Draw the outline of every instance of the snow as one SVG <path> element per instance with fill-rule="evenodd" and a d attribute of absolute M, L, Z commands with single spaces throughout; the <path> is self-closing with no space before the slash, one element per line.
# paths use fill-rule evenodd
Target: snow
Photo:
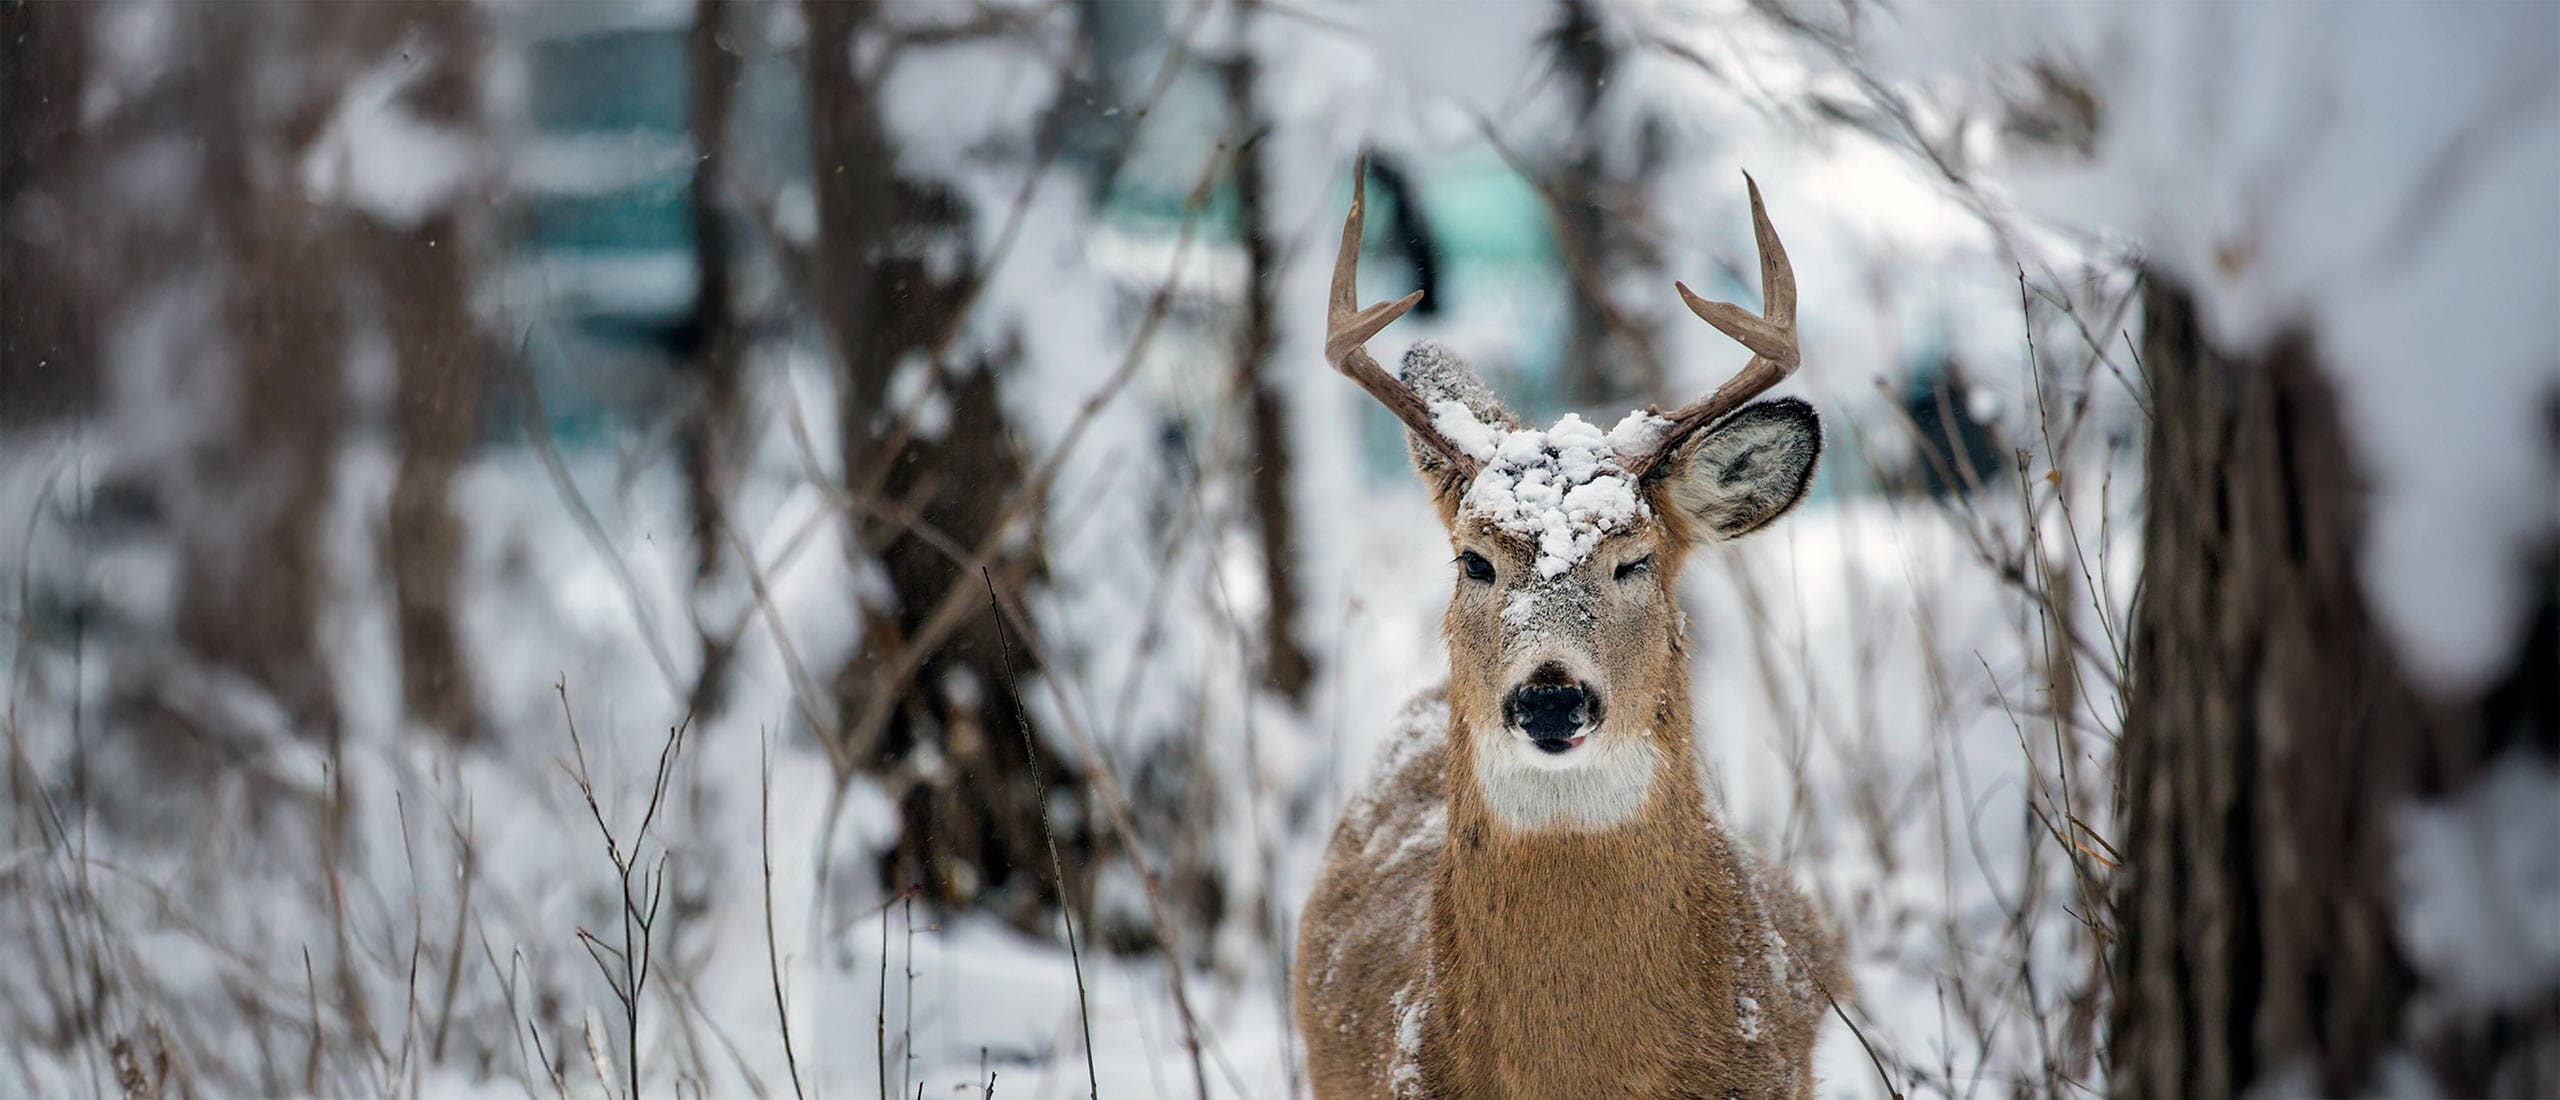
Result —
<path fill-rule="evenodd" d="M 2131 240 L 2148 264 L 2191 288 L 2209 336 L 2242 354 L 2292 331 L 2306 331 L 2337 383 L 2375 500 L 2363 580 L 2405 660 L 2440 691 L 2470 691 L 2495 672 L 2521 626 L 2524 550 L 2560 530 L 2560 453 L 2552 445 L 2551 409 L 2560 392 L 2560 202 L 2560 69 L 2551 64 L 2560 11 L 2551 5 L 2077 6 L 2023 21 L 1987 7 L 1913 8 L 1868 31 L 1889 74 L 1952 93 L 1944 109 L 1988 108 L 2024 62 L 2044 59 L 2085 80 L 2104 113 L 2087 157 L 2056 157 L 2025 148 L 1995 159 L 1987 178 L 2007 185 L 2019 205 L 2056 222 Z"/>
<path fill-rule="evenodd" d="M 1055 1095 L 1083 1086 L 1075 981 L 1062 946 L 973 918 L 938 924 L 917 908 L 910 956 L 907 917 L 842 866 L 829 878 L 811 870 L 873 851 L 897 835 L 897 805 L 873 784 L 858 781 L 831 811 L 827 762 L 791 727 L 789 679 L 768 633 L 743 636 L 738 692 L 758 702 L 698 733 L 682 776 L 688 796 L 667 829 L 685 896 L 706 904 L 684 941 L 684 981 L 772 1092 L 784 1074 L 764 960 L 757 801 L 759 727 L 773 728 L 775 913 L 802 1074 L 813 1081 L 870 1082 L 873 1044 L 825 1039 L 872 1031 L 885 974 L 890 1072 L 944 1087 L 978 1080 L 981 1047 L 1004 1081 Z M 492 720 L 528 740 L 487 755 L 452 755 L 393 729 L 394 711 L 354 707 L 342 758 L 361 845 L 392 860 L 358 880 L 383 913 L 356 924 L 370 951 L 405 952 L 409 899 L 423 901 L 429 930 L 450 926 L 457 900 L 446 886 L 409 886 L 394 795 L 406 805 L 421 870 L 456 867 L 441 815 L 454 812 L 480 844 L 472 906 L 502 965 L 521 957 L 520 999 L 537 987 L 576 1010 L 611 1006 L 568 929 L 601 926 L 593 826 L 551 759 L 565 753 L 552 684 L 565 676 L 614 821 L 627 824 L 678 694 L 657 680 L 622 592 L 564 516 L 527 456 L 499 453 L 468 470 L 456 498 L 475 519 L 465 627 Z M 1854 714 L 1929 713 L 1926 665 L 1941 648 L 2011 668 L 2025 650 L 1990 577 L 1961 581 L 1962 539 L 1931 515 L 1808 508 L 1770 536 L 1715 551 L 1695 569 L 1701 745 L 1729 816 L 1763 836 L 1779 836 L 1797 798 L 1783 730 L 1831 730 Z M 1975 1063 L 1969 1036 L 1932 1040 L 1943 953 L 1934 936 L 1952 918 L 1997 945 L 2006 917 L 1983 899 L 2018 889 L 2019 838 L 1992 831 L 1984 884 L 1937 896 L 1939 828 L 1964 837 L 1972 814 L 2015 819 L 2016 763 L 1997 710 L 1979 710 L 1957 723 L 2001 736 L 1962 739 L 1985 802 L 1948 791 L 1943 813 L 1930 809 L 1936 735 L 1896 727 L 1867 752 L 1818 765 L 1805 792 L 1820 825 L 1797 840 L 1790 871 L 1850 921 L 1871 1039 L 1929 1065 L 1942 1041 L 1964 1069 Z M 1446 715 L 1433 700 L 1404 701 L 1446 670 L 1431 637 L 1446 593 L 1445 546 L 1418 490 L 1392 482 L 1337 509 L 1339 553 L 1361 565 L 1329 675 L 1344 702 L 1289 736 L 1318 751 L 1265 758 L 1280 788 L 1313 792 L 1306 812 L 1272 822 L 1288 852 L 1276 890 L 1284 914 L 1304 899 L 1324 837 L 1343 811 L 1320 778 L 1344 762 L 1402 766 L 1428 742 L 1389 732 Z M 1223 948 L 1219 965 L 1185 972 L 1205 1033 L 1214 1096 L 1277 1096 L 1287 1077 L 1286 978 Z M 1187 1063 L 1160 964 L 1088 950 L 1082 958 L 1104 1093 L 1144 1095 Z M 677 621 L 688 555 L 663 533 L 678 521 L 671 481 L 657 471 L 618 497 L 609 467 L 577 465 L 661 623 Z M 276 928 L 276 935 L 228 942 L 255 974 L 298 975 L 303 941 L 325 967 L 330 921 L 285 889 L 205 894 L 191 928 Z M 784 629 L 822 669 L 846 653 L 844 554 L 828 527 L 770 573 Z M 739 503 L 742 531 L 769 559 L 812 516 L 813 496 L 784 490 L 797 461 L 772 454 Z M 387 699 L 388 607 L 357 599 L 337 660 L 350 661 L 347 699 Z M 1928 828 L 1897 823 L 1889 839 L 1899 871 L 1884 873 L 1838 811 L 1859 787 L 1882 776 Z M 512 1051 L 506 1005 L 489 985 L 467 986 L 457 1018 L 484 1021 L 462 1035 Z M 427 1096 L 519 1095 L 511 1059 L 483 1078 L 444 1069 L 426 1077 Z M 15 528 L 45 462 L 0 464 L 0 522 Z M 168 997 L 225 997 L 217 974 L 197 983 L 173 964 L 226 956 L 169 943 Z M 676 1071 L 674 1019 L 649 1016 L 653 1093 Z M 105 853 L 146 882 L 185 882 L 182 868 L 146 863 L 127 842 L 102 836 Z M 349 505 L 380 489 L 392 465 L 375 455 L 348 467 Z M 1853 1046 L 1823 1059 L 1826 1080 L 1849 1091 L 1870 1072 Z M 247 725 L 276 727 L 238 687 L 205 686 Z M 329 764 L 308 752 L 269 756 L 278 772 L 311 783 Z M 1776 625 L 1756 622 L 1742 593 L 1763 585 L 1786 611 Z M 1222 823 L 1211 841 L 1249 868 L 1242 829 Z M 377 1017 L 401 1018 L 398 983 L 378 989 Z M 753 1090 L 715 1065 L 713 1094 Z M 1772 696 L 1757 663 L 1777 660 L 1785 686 Z M 380 592 L 378 574 L 347 575 L 356 592 Z M 1420 1021 L 1409 998 L 1398 1034 L 1417 1034 Z M 1916 631 L 1920 606 L 1934 607 L 1930 634 Z M 598 1035 L 619 1050 L 618 1022 Z M 1797 681 L 1829 689 L 1799 699 Z"/>
<path fill-rule="evenodd" d="M 948 431 L 953 410 L 938 370 L 922 353 L 911 353 L 900 360 L 890 377 L 884 406 L 880 411 L 884 421 L 899 421 L 921 439 L 938 440 Z M 894 423 L 883 423 L 877 426 L 884 436 Z"/>
<path fill-rule="evenodd" d="M 243 821 L 264 793 L 344 787 L 346 909 L 319 903 L 311 834 L 198 829 L 171 847 L 101 827 L 86 865 L 49 850 L 0 860 L 8 868 L 102 868 L 100 934 L 153 961 L 108 1006 L 130 1025 L 143 998 L 188 1032 L 195 1066 L 246 1093 L 261 1050 L 239 998 L 299 1037 L 308 949 L 328 995 L 326 1093 L 384 1092 L 347 1020 L 404 1021 L 413 997 L 393 960 L 467 926 L 450 1054 L 406 1090 L 433 1097 L 550 1093 L 527 1036 L 572 1055 L 568 1090 L 594 1092 L 580 1020 L 609 1052 L 630 1041 L 575 931 L 613 923 L 598 837 L 561 769 L 563 682 L 616 824 L 631 822 L 705 630 L 737 633 L 733 711 L 693 732 L 669 819 L 670 979 L 640 1022 L 646 1094 L 779 1095 L 788 1087 L 764 935 L 760 748 L 771 743 L 774 948 L 802 1075 L 831 1095 L 910 1075 L 937 1096 L 980 1082 L 982 1051 L 1010 1096 L 1080 1092 L 1087 1014 L 1102 1095 L 1186 1095 L 1188 1060 L 1168 983 L 1181 981 L 1199 1015 L 1212 1096 L 1283 1096 L 1293 1068 L 1284 948 L 1235 918 L 1175 968 L 1085 945 L 1083 1006 L 1062 937 L 898 906 L 868 875 L 869 858 L 898 839 L 906 793 L 860 777 L 840 788 L 804 719 L 785 645 L 822 678 L 861 652 L 858 609 L 898 603 L 880 564 L 849 554 L 817 478 L 838 478 L 834 388 L 806 349 L 759 364 L 749 468 L 729 517 L 764 569 L 772 604 L 691 600 L 687 519 L 663 438 L 634 426 L 567 460 L 605 530 L 601 547 L 578 532 L 538 462 L 505 444 L 476 451 L 451 493 L 469 537 L 454 599 L 490 742 L 457 750 L 404 725 L 393 609 L 374 540 L 395 466 L 376 425 L 358 425 L 336 471 L 325 661 L 346 719 L 323 754 L 258 687 L 235 678 L 154 676 L 180 578 L 165 543 L 85 526 L 99 470 L 181 454 L 229 409 L 209 331 L 220 272 L 178 268 L 113 328 L 114 420 L 77 445 L 7 454 L 0 482 L 1 575 L 30 578 L 43 612 L 96 624 L 76 655 L 0 631 L 24 699 L 28 766 L 67 792 L 79 727 L 139 679 L 236 734 L 248 764 L 208 790 L 151 788 L 170 816 L 198 794 Z M 1231 299 L 1246 277 L 1234 250 L 1098 227 L 1086 183 L 1065 169 L 1031 178 L 1024 216 L 953 349 L 1019 348 L 998 388 L 1023 450 L 1059 471 L 1048 506 L 1010 536 L 1042 543 L 1050 575 L 1025 596 L 1059 658 L 1019 685 L 1043 735 L 1077 765 L 1134 777 L 1171 759 L 1201 776 L 1200 812 L 1176 838 L 1221 871 L 1219 902 L 1239 914 L 1269 899 L 1285 938 L 1340 814 L 1368 812 L 1342 774 L 1424 750 L 1392 717 L 1415 690 L 1445 675 L 1446 539 L 1416 489 L 1363 480 L 1356 443 L 1367 398 L 1319 365 L 1327 249 L 1355 148 L 1475 134 L 1477 110 L 1516 128 L 1552 112 L 1554 82 L 1529 63 L 1542 9 L 1522 3 L 1448 19 L 1389 4 L 1257 15 L 1243 34 L 1264 63 L 1281 342 L 1277 385 L 1291 412 L 1304 641 L 1322 673 L 1302 705 L 1255 689 L 1260 577 L 1230 469 L 1244 467 L 1217 335 L 1183 328 L 1133 351 L 1134 304 L 1171 276 L 1186 307 Z M 1905 1078 L 1939 1071 L 1994 1095 L 2025 1066 L 2077 977 L 2068 877 L 2043 864 L 2024 799 L 2057 765 L 2016 744 L 1991 685 L 2028 683 L 2037 637 L 2029 601 L 1977 566 L 1963 518 L 1901 501 L 1813 504 L 1761 537 L 1705 551 L 1686 576 L 1702 752 L 1720 811 L 1842 920 L 1863 998 L 1849 1009 Z M 1929 325 L 1978 362 L 2014 361 L 2016 291 L 1973 222 L 1897 158 L 1801 140 L 1682 64 L 1639 53 L 1611 95 L 1672 106 L 1658 232 L 1680 272 L 1748 271 L 1751 242 L 1729 162 L 1756 166 L 1805 286 L 1806 385 L 1829 417 Z M 1007 212 L 1024 192 L 1020 157 L 1068 51 L 1053 42 L 911 51 L 878 77 L 905 171 L 954 188 L 979 212 Z M 1494 467 L 1484 497 L 1568 568 L 1605 531 L 1642 518 L 1624 459 L 1658 440 L 1661 418 L 1631 413 L 1606 432 L 1573 416 L 1517 433 L 1461 405 L 1442 428 Z M 329 114 L 325 156 L 293 165 L 322 196 L 398 225 L 458 193 L 440 133 L 406 113 L 388 69 L 360 86 L 379 110 Z M 558 265 L 529 264 L 509 281 L 522 302 L 596 285 L 607 299 L 673 309 L 692 292 L 681 262 L 552 277 Z M 1672 9 L 1608 14 L 1613 42 L 1675 32 L 1756 79 L 1784 77 L 1764 37 Z M 1730 342 L 1685 318 L 1663 331 L 1674 389 L 1698 390 L 1731 370 Z M 88 1093 L 81 1062 L 13 1048 L 31 1095 Z M 1834 1026 L 1819 1061 L 1828 1092 L 1872 1089 L 1865 1056 Z M 1138 873 L 1123 859 L 1090 868 L 1105 916 L 1145 912 Z M 137 159 L 128 188 L 140 200 L 185 177 L 183 147 Z M 988 252 L 1009 220 L 988 215 L 929 245 L 941 259 Z M 1446 320 L 1438 334 L 1519 334 L 1535 326 L 1484 317 Z M 2119 614 L 2132 588 L 2117 514 L 2116 580 L 2099 599 Z M 814 204 L 787 184 L 782 219 L 805 241 Z M 1445 818 L 1401 840 L 1388 858 L 1410 860 L 1439 841 Z M 41 1003 L 33 970 L 0 974 L 12 1004 Z M 933 393 L 933 378 L 902 366 L 901 398 Z M 1124 390 L 1104 385 L 1128 354 L 1144 361 Z M 1401 1046 L 1421 1028 L 1417 997 L 1396 1022 Z M 1325 23 L 1368 20 L 1369 50 Z M 2016 989 L 2017 960 L 2056 981 Z M 356 988 L 326 989 L 343 960 Z M 417 992 L 446 991 L 433 965 Z"/>
<path fill-rule="evenodd" d="M 1671 419 L 1645 409 L 1630 412 L 1608 431 L 1609 450 L 1621 461 L 1650 453 L 1657 449 L 1673 423 Z"/>
<path fill-rule="evenodd" d="M 401 99 L 409 87 L 429 71 L 429 58 L 410 55 L 413 48 L 393 51 L 354 83 L 340 100 L 325 129 L 305 154 L 301 166 L 302 185 L 318 200 L 343 202 L 395 228 L 413 229 L 432 212 L 459 199 L 464 188 L 483 172 L 482 150 L 458 131 L 421 120 Z"/>
<path fill-rule="evenodd" d="M 892 134 L 900 171 L 911 177 L 956 180 L 987 173 L 971 168 L 1011 162 L 1034 140 L 1037 126 L 1056 96 L 1061 70 L 1041 54 L 1039 35 L 964 38 L 930 45 L 907 44 L 896 51 L 880 84 L 879 103 Z M 952 14 L 941 5 L 920 5 L 902 15 Z M 1056 25 L 1063 20 L 1064 10 L 1053 8 L 1041 17 Z M 875 30 L 867 41 L 876 41 L 882 32 Z M 1003 182 L 1018 186 L 1018 176 Z"/>
<path fill-rule="evenodd" d="M 1539 75 L 1552 67 L 1534 45 L 1558 18 L 1556 9 L 1532 3 L 1481 4 L 1458 0 L 1404 0 L 1390 4 L 1362 5 L 1358 10 L 1380 55 L 1395 58 L 1390 77 L 1413 102 L 1449 106 L 1477 117 L 1500 118 L 1520 107 L 1524 95 L 1532 94 Z"/>
<path fill-rule="evenodd" d="M 2398 932 L 2428 994 L 2470 1010 L 2525 1010 L 2560 982 L 2560 813 L 2560 768 L 2529 753 L 2514 753 L 2493 764 L 2483 776 L 2451 800 L 2414 802 L 2397 815 L 2398 850 L 2393 869 L 2399 892 Z"/>
<path fill-rule="evenodd" d="M 1483 465 L 1462 499 L 1460 513 L 1465 519 L 1529 540 L 1537 549 L 1535 567 L 1543 578 L 1553 579 L 1583 562 L 1602 540 L 1652 515 L 1634 481 L 1620 464 L 1616 441 L 1574 414 L 1567 414 L 1549 428 L 1498 430 L 1479 421 L 1461 401 L 1445 399 L 1433 404 L 1434 426 Z"/>
<path fill-rule="evenodd" d="M 1464 403 L 1450 398 L 1432 402 L 1433 426 L 1464 453 L 1480 462 L 1492 462 L 1503 437 L 1494 427 L 1478 421 Z"/>
<path fill-rule="evenodd" d="M 1396 1020 L 1396 1033 L 1390 1084 L 1395 1095 L 1402 1096 L 1420 1087 L 1422 1074 L 1420 1063 L 1423 1031 L 1428 1022 L 1431 994 L 1428 972 L 1425 976 L 1391 994 L 1390 1005 Z"/>
<path fill-rule="evenodd" d="M 528 141 L 511 167 L 508 181 L 516 187 L 561 195 L 608 196 L 632 186 L 634 181 L 671 182 L 689 173 L 694 163 L 691 144 L 675 136 L 627 132 L 548 134 Z"/>

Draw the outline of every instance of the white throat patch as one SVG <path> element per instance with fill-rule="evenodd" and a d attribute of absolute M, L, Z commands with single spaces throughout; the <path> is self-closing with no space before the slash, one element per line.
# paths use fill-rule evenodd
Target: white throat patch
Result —
<path fill-rule="evenodd" d="M 1470 731 L 1474 747 L 1474 779 L 1491 813 L 1513 831 L 1567 830 L 1593 833 L 1621 824 L 1641 809 L 1651 789 L 1659 756 L 1650 731 L 1603 733 L 1581 747 L 1560 755 L 1544 753 L 1512 730 L 1498 728 L 1490 732 Z"/>

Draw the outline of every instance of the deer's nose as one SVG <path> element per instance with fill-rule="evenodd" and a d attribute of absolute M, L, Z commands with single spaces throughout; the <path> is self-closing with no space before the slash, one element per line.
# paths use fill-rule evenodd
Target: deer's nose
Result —
<path fill-rule="evenodd" d="M 1583 730 L 1590 723 L 1593 701 L 1590 693 L 1578 684 L 1560 685 L 1525 685 L 1515 689 L 1506 700 L 1505 708 L 1511 724 L 1525 732 L 1541 750 L 1559 754 L 1581 743 Z"/>

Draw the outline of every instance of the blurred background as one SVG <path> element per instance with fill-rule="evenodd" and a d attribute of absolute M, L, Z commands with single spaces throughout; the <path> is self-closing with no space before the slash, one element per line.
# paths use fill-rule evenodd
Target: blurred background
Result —
<path fill-rule="evenodd" d="M 1702 551 L 1687 590 L 1709 790 L 1846 930 L 1862 992 L 1824 1041 L 1824 1095 L 2532 1094 L 2560 1084 L 2560 6 L 1805 6 L 1729 0 L 1081 0 L 234 3 L 0 1 L 0 598 L 8 772 L 0 880 L 0 1093 L 34 1096 L 1304 1095 L 1287 990 L 1296 916 L 1340 808 L 1397 708 L 1441 675 L 1449 553 L 1390 417 L 1322 362 L 1322 296 L 1358 161 L 1371 195 L 1361 298 L 1426 295 L 1373 349 L 1443 341 L 1531 421 L 1683 403 L 1738 370 L 1745 354 L 1680 308 L 1671 280 L 1751 306 L 1758 298 L 1743 169 L 1763 187 L 1802 284 L 1803 395 L 1829 431 L 1814 503 L 1752 540 Z"/>

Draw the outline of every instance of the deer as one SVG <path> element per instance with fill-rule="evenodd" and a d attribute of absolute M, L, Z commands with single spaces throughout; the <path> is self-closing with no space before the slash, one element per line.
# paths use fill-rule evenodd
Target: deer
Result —
<path fill-rule="evenodd" d="M 1315 1096 L 1333 1098 L 1791 1097 L 1813 1095 L 1812 1054 L 1828 998 L 1851 996 L 1837 940 L 1805 895 L 1722 825 L 1702 779 L 1678 576 L 1691 550 L 1760 530 L 1806 497 L 1823 442 L 1815 410 L 1794 397 L 1753 402 L 1797 368 L 1795 277 L 1757 186 L 1746 173 L 1764 300 L 1760 314 L 1674 286 L 1690 311 L 1752 352 L 1743 370 L 1705 396 L 1667 413 L 1652 405 L 1604 431 L 1570 413 L 1541 431 L 1507 412 L 1464 360 L 1436 343 L 1417 344 L 1392 376 L 1364 348 L 1422 295 L 1354 308 L 1365 193 L 1357 177 L 1330 288 L 1325 357 L 1402 421 L 1412 461 L 1449 535 L 1456 575 L 1444 619 L 1449 676 L 1404 707 L 1367 781 L 1348 801 L 1301 919 L 1293 986 Z"/>

